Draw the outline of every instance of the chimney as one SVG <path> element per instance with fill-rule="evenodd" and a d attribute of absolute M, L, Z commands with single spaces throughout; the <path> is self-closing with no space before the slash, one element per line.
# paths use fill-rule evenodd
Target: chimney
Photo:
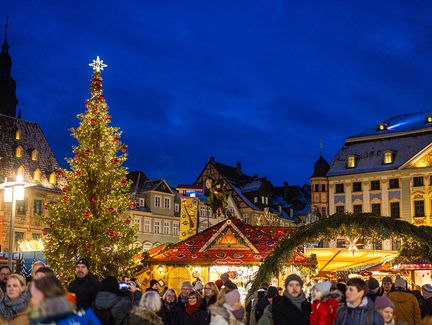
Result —
<path fill-rule="evenodd" d="M 243 173 L 242 172 L 241 168 L 241 164 L 242 163 L 238 162 L 236 164 L 236 172 L 239 174 Z"/>

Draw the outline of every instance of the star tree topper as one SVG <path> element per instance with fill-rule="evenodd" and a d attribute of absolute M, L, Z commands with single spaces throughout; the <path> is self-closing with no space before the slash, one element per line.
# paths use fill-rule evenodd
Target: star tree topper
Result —
<path fill-rule="evenodd" d="M 88 65 L 94 68 L 92 69 L 97 72 L 99 72 L 103 70 L 107 65 L 103 63 L 103 60 L 100 60 L 99 56 L 97 56 L 95 61 L 94 59 L 93 62 Z"/>

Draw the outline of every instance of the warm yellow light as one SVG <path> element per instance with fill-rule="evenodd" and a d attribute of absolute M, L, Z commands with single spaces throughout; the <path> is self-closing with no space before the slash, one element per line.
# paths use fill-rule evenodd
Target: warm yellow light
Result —
<path fill-rule="evenodd" d="M 23 182 L 23 176 L 20 172 L 16 177 L 16 182 L 21 183 Z"/>
<path fill-rule="evenodd" d="M 4 190 L 4 202 L 8 203 L 12 202 L 12 187 L 5 187 Z"/>
<path fill-rule="evenodd" d="M 21 138 L 21 131 L 19 130 L 17 130 L 15 134 L 15 136 L 16 140 L 20 140 Z"/>
<path fill-rule="evenodd" d="M 347 164 L 348 168 L 354 168 L 356 165 L 356 157 L 354 156 L 350 156 L 349 155 Z"/>
<path fill-rule="evenodd" d="M 22 147 L 20 146 L 19 145 L 16 149 L 16 157 L 18 158 L 22 157 Z"/>
<path fill-rule="evenodd" d="M 34 161 L 38 160 L 38 152 L 36 149 L 32 151 L 32 160 Z"/>
<path fill-rule="evenodd" d="M 41 175 L 40 171 L 38 170 L 40 169 L 36 169 L 34 172 L 33 179 L 35 181 L 40 181 Z"/>
<path fill-rule="evenodd" d="M 432 115 L 428 115 L 430 116 L 427 116 L 427 123 L 432 123 Z"/>
<path fill-rule="evenodd" d="M 14 199 L 16 200 L 20 200 L 20 201 L 24 200 L 24 185 L 15 185 L 14 188 Z"/>
<path fill-rule="evenodd" d="M 389 164 L 393 163 L 393 153 L 391 152 L 385 152 L 384 155 L 384 164 Z"/>
<path fill-rule="evenodd" d="M 49 181 L 50 184 L 56 184 L 56 176 L 54 172 L 50 174 Z"/>

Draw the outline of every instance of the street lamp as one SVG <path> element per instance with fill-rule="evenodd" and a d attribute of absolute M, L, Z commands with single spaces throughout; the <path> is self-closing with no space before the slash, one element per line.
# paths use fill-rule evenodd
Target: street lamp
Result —
<path fill-rule="evenodd" d="M 17 175 L 15 182 L 7 182 L 7 177 L 4 183 L 0 185 L 0 189 L 4 189 L 4 203 L 12 203 L 12 207 L 10 225 L 10 232 L 8 254 L 8 265 L 11 270 L 13 266 L 12 263 L 13 248 L 14 238 L 14 228 L 16 208 L 16 200 L 24 200 L 24 188 L 35 184 L 24 182 L 22 175 Z"/>

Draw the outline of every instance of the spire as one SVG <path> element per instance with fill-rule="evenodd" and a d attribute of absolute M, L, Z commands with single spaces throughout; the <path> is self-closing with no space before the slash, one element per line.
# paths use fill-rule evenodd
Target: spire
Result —
<path fill-rule="evenodd" d="M 4 41 L 1 47 L 2 49 L 2 53 L 8 53 L 9 46 L 7 40 L 8 26 L 8 22 L 9 18 L 7 15 L 6 17 L 5 29 L 4 34 Z"/>
<path fill-rule="evenodd" d="M 7 41 L 8 23 L 8 17 L 6 17 L 4 40 L 1 46 L 0 61 L 0 114 L 6 115 L 12 117 L 16 118 L 16 108 L 18 101 L 16 94 L 16 84 L 15 80 L 11 76 L 11 71 L 12 61 L 8 51 L 9 49 L 9 45 Z"/>

